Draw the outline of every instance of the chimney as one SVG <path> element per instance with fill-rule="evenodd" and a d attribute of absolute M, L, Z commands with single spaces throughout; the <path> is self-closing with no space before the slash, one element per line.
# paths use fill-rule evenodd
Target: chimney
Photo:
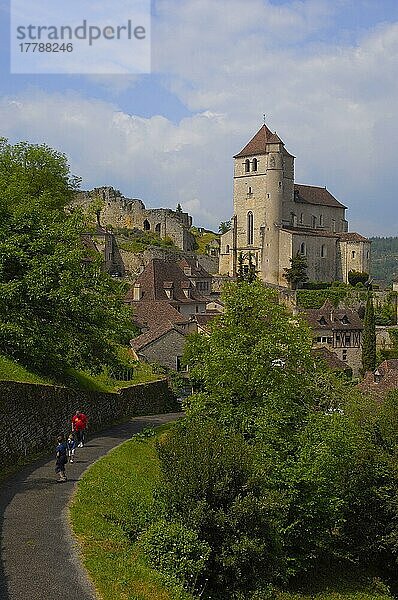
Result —
<path fill-rule="evenodd" d="M 374 383 L 378 383 L 377 384 L 381 382 L 382 376 L 379 370 L 377 368 L 375 372 L 374 370 Z"/>
<path fill-rule="evenodd" d="M 136 283 L 134 286 L 133 293 L 133 300 L 136 301 L 140 301 L 142 298 L 142 292 L 141 285 L 140 283 Z"/>

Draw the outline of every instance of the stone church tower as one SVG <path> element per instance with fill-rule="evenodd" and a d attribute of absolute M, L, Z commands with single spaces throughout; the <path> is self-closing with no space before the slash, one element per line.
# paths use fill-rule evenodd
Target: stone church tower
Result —
<path fill-rule="evenodd" d="M 306 257 L 308 268 L 307 272 L 310 280 L 330 282 L 336 280 L 348 281 L 349 270 L 370 271 L 370 241 L 356 233 L 349 233 L 345 213 L 346 208 L 324 187 L 294 184 L 294 157 L 286 149 L 283 141 L 264 124 L 240 152 L 234 156 L 234 173 L 232 230 L 221 236 L 220 273 L 235 276 L 237 271 L 238 258 L 241 253 L 246 265 L 251 253 L 258 276 L 269 284 L 287 286 L 283 270 L 290 267 L 290 259 L 298 253 Z"/>
<path fill-rule="evenodd" d="M 283 203 L 293 196 L 294 170 L 294 157 L 287 152 L 281 139 L 264 125 L 251 140 L 234 158 L 234 213 L 236 220 L 236 247 L 245 254 L 252 253 L 257 269 L 261 274 L 262 278 L 271 283 L 277 284 L 279 279 L 279 231 L 282 226 L 282 209 Z"/>

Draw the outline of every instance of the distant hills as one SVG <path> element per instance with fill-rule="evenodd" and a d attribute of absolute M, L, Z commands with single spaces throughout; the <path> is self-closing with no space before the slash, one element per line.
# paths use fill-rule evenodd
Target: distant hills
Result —
<path fill-rule="evenodd" d="M 371 253 L 372 259 L 372 276 L 377 279 L 381 279 L 390 284 L 394 279 L 398 278 L 398 237 L 371 237 L 372 247 Z"/>

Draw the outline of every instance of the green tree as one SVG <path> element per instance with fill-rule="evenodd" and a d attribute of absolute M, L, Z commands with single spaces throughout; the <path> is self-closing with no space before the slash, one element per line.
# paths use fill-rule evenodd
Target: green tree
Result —
<path fill-rule="evenodd" d="M 251 410 L 262 408 L 276 423 L 289 420 L 288 412 L 292 411 L 292 419 L 299 418 L 295 411 L 301 412 L 307 402 L 302 395 L 308 382 L 308 373 L 314 368 L 311 356 L 311 337 L 308 327 L 298 319 L 293 320 L 284 307 L 279 306 L 276 293 L 262 284 L 258 279 L 251 283 L 246 281 L 224 285 L 222 297 L 225 308 L 224 313 L 213 321 L 208 336 L 193 334 L 186 348 L 185 360 L 189 365 L 191 374 L 202 391 L 198 396 L 191 397 L 187 407 L 188 413 L 205 410 L 209 414 L 235 422 L 236 427 L 249 427 Z"/>
<path fill-rule="evenodd" d="M 256 273 L 256 269 L 253 260 L 253 256 L 251 252 L 250 252 L 245 256 L 241 251 L 238 256 L 238 263 L 237 278 L 239 282 L 246 281 L 250 283 L 254 281 L 257 277 Z M 248 262 L 246 265 L 244 261 L 247 256 Z"/>
<path fill-rule="evenodd" d="M 361 272 L 353 270 L 350 270 L 348 274 L 348 278 L 350 285 L 355 286 L 359 283 L 365 284 L 368 280 L 369 278 L 369 274 L 365 272 Z"/>
<path fill-rule="evenodd" d="M 291 267 L 284 269 L 283 277 L 287 280 L 292 289 L 295 289 L 308 280 L 307 271 L 308 265 L 305 256 L 297 252 L 296 256 L 290 259 Z"/>
<path fill-rule="evenodd" d="M 224 589 L 228 598 L 251 599 L 260 590 L 327 565 L 329 573 L 333 564 L 346 565 L 360 564 L 379 574 L 390 575 L 396 569 L 398 508 L 397 504 L 398 478 L 396 470 L 398 402 L 390 402 L 385 415 L 376 401 L 361 394 L 327 372 L 317 370 L 311 357 L 311 337 L 306 326 L 278 305 L 275 294 L 258 282 L 243 281 L 225 286 L 223 294 L 225 312 L 212 323 L 208 336 L 192 335 L 185 356 L 198 392 L 186 402 L 187 419 L 163 438 L 159 453 L 163 478 L 158 498 L 163 496 L 166 521 L 179 521 L 212 548 L 205 575 L 209 580 L 209 597 L 221 597 Z"/>
<path fill-rule="evenodd" d="M 222 221 L 219 226 L 218 231 L 221 234 L 223 234 L 231 230 L 231 220 L 226 220 L 228 221 Z"/>
<path fill-rule="evenodd" d="M 362 356 L 362 367 L 364 372 L 369 371 L 373 371 L 376 367 L 376 337 L 375 318 L 372 294 L 370 290 L 368 292 L 365 312 L 363 333 Z"/>
<path fill-rule="evenodd" d="M 86 226 L 82 214 L 77 210 L 71 213 L 65 209 L 76 189 L 78 180 L 70 175 L 68 163 L 65 156 L 45 146 L 37 146 L 24 143 L 11 145 L 2 139 L 0 149 L 0 352 L 42 372 L 62 373 L 68 367 L 99 370 L 103 364 L 114 364 L 118 362 L 118 345 L 129 341 L 133 333 L 129 310 L 124 304 L 125 287 L 102 272 L 102 258 L 86 247 L 83 242 Z"/>

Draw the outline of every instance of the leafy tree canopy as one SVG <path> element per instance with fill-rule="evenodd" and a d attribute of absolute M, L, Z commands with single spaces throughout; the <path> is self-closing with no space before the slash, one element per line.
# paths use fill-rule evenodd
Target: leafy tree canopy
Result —
<path fill-rule="evenodd" d="M 226 220 L 228 221 L 222 221 L 219 226 L 218 231 L 221 234 L 223 234 L 231 230 L 231 220 Z"/>
<path fill-rule="evenodd" d="M 65 156 L 43 145 L 39 146 L 22 143 L 13 146 L 3 139 L 0 144 L 0 351 L 39 371 L 59 373 L 70 366 L 95 370 L 106 364 L 117 362 L 117 345 L 127 342 L 133 331 L 128 309 L 123 305 L 124 287 L 101 271 L 101 258 L 83 245 L 82 238 L 86 228 L 81 212 L 67 213 L 65 209 L 79 181 L 72 176 Z"/>
<path fill-rule="evenodd" d="M 291 267 L 287 269 L 284 269 L 284 274 L 283 276 L 291 286 L 295 290 L 301 283 L 305 283 L 308 279 L 307 272 L 307 262 L 305 257 L 298 252 L 295 256 L 290 259 Z"/>

